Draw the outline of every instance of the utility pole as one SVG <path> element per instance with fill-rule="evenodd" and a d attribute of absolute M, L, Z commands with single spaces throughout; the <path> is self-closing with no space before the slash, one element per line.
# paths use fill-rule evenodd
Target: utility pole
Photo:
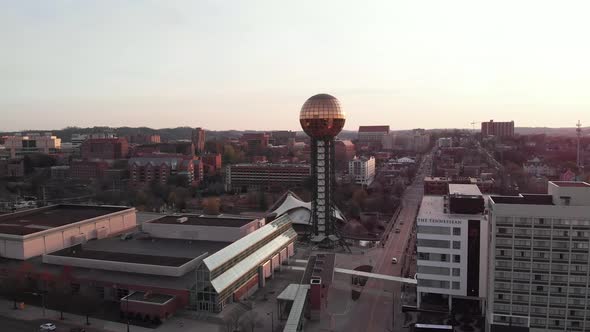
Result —
<path fill-rule="evenodd" d="M 272 312 L 268 312 L 267 315 L 269 315 L 271 318 L 271 332 L 274 332 L 274 311 L 270 311 Z"/>
<path fill-rule="evenodd" d="M 583 167 L 581 157 L 581 139 L 582 131 L 581 127 L 582 127 L 581 123 L 578 119 L 578 123 L 576 124 L 577 128 L 576 130 L 577 134 L 577 162 L 578 172 L 581 172 L 581 170 Z"/>
<path fill-rule="evenodd" d="M 126 303 L 127 325 L 127 332 L 130 332 L 130 326 L 129 309 L 129 296 L 131 295 L 129 292 L 126 298 Z"/>

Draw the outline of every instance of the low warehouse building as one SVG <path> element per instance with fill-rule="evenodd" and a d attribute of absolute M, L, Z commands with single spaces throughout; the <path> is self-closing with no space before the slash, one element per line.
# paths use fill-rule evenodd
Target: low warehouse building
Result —
<path fill-rule="evenodd" d="M 23 260 L 62 249 L 94 239 L 104 238 L 118 234 L 137 227 L 135 208 L 107 206 L 61 205 L 55 205 L 46 207 L 2 215 L 0 215 L 0 257 Z"/>
<path fill-rule="evenodd" d="M 101 300 L 120 302 L 121 312 L 135 318 L 158 320 L 166 318 L 183 308 L 220 312 L 226 304 L 242 299 L 264 285 L 266 279 L 293 255 L 296 235 L 288 215 L 282 216 L 266 224 L 265 219 L 230 215 L 164 215 L 142 223 L 141 231 L 137 229 L 135 209 L 120 207 L 82 206 L 58 206 L 30 211 L 26 214 L 13 214 L 0 216 L 0 231 L 20 229 L 22 233 L 46 224 L 48 228 L 30 234 L 45 239 L 40 249 L 21 252 L 10 250 L 12 256 L 0 261 L 0 283 L 9 280 L 23 280 L 36 291 L 47 292 L 49 296 L 66 287 L 68 294 L 93 294 Z M 46 246 L 55 239 L 61 239 L 61 245 Z M 0 234 L 0 239 L 4 239 L 15 234 Z M 20 226 L 14 224 L 19 220 L 27 220 Z M 4 243 L 5 248 L 14 248 Z"/>

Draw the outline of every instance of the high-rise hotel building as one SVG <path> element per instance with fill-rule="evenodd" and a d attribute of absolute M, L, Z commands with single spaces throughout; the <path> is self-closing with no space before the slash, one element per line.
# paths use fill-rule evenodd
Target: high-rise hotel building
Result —
<path fill-rule="evenodd" d="M 487 290 L 488 223 L 485 213 L 485 199 L 477 186 L 473 184 L 448 184 L 448 195 L 424 195 L 417 219 L 417 252 L 418 306 L 422 308 L 422 303 L 440 303 L 448 306 L 448 310 L 452 310 L 455 302 L 462 302 L 483 309 Z"/>
<path fill-rule="evenodd" d="M 486 309 L 486 330 L 492 331 L 510 326 L 514 328 L 533 331 L 590 331 L 590 184 L 583 182 L 566 182 L 556 181 L 548 183 L 548 195 L 491 196 L 488 204 L 490 225 L 490 245 L 487 304 Z"/>

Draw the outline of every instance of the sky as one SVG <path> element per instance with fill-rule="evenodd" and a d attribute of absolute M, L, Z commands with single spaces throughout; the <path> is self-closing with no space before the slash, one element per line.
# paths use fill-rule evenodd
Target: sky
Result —
<path fill-rule="evenodd" d="M 58 1 L 0 0 L 0 130 L 57 129 L 69 126 L 146 126 L 154 128 L 198 126 L 213 130 L 236 129 L 240 130 L 299 129 L 298 113 L 306 98 L 318 93 L 329 93 L 338 98 L 347 115 L 346 130 L 356 130 L 359 125 L 388 124 L 394 129 L 427 128 L 471 128 L 473 122 L 514 120 L 517 126 L 573 127 L 578 120 L 590 124 L 590 1 L 501 0 L 495 1 L 423 1 L 269 0 L 227 1 L 213 0 L 184 1 L 114 0 Z"/>

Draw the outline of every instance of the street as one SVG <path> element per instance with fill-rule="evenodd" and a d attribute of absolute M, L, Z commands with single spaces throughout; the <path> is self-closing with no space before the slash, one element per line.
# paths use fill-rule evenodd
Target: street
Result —
<path fill-rule="evenodd" d="M 389 331 L 402 331 L 403 325 L 403 314 L 401 313 L 400 284 L 378 280 L 370 279 L 365 286 L 361 296 L 351 311 L 349 316 L 351 320 L 344 330 L 352 332 L 359 331 L 374 332 Z M 380 256 L 375 263 L 373 272 L 388 275 L 401 276 L 401 271 L 404 259 L 411 259 L 413 251 L 405 258 L 404 254 L 407 243 L 411 236 L 412 229 L 423 194 L 423 179 L 430 171 L 431 155 L 426 155 L 411 185 L 407 187 L 402 200 L 402 208 L 391 233 Z M 398 259 L 398 264 L 392 264 L 392 257 Z M 395 305 L 395 321 L 392 314 L 394 310 L 393 305 Z M 400 233 L 394 232 L 397 227 Z"/>
<path fill-rule="evenodd" d="M 55 324 L 57 328 L 54 332 L 69 332 L 72 327 L 77 327 L 74 324 L 61 321 L 49 320 L 42 320 L 38 319 L 34 320 L 25 320 L 4 316 L 0 316 L 0 331 L 5 332 L 36 332 L 40 331 L 40 325 L 46 323 L 51 322 Z M 95 332 L 104 331 L 104 330 L 88 327 L 83 328 L 88 332 Z"/>
<path fill-rule="evenodd" d="M 41 323 L 34 321 L 28 321 L 20 320 L 13 318 L 4 317 L 0 317 L 0 330 L 8 332 L 21 332 L 26 331 L 35 332 L 39 331 L 39 327 Z"/>

